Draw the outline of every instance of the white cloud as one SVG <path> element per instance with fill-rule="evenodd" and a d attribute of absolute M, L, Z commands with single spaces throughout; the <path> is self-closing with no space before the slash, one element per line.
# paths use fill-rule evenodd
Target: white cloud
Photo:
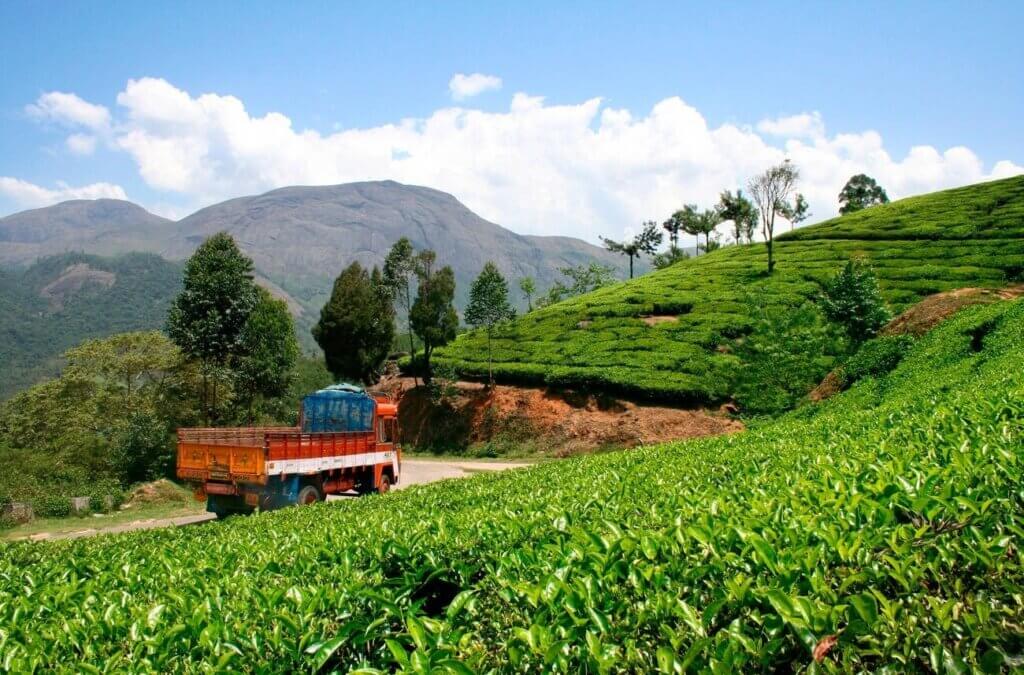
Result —
<path fill-rule="evenodd" d="M 50 189 L 16 178 L 0 176 L 0 195 L 13 203 L 19 208 L 34 208 L 51 205 L 56 203 L 73 199 L 93 199 L 108 198 L 126 200 L 127 196 L 123 188 L 118 185 L 102 182 L 81 186 L 74 187 L 61 182 L 57 183 L 56 189 Z"/>
<path fill-rule="evenodd" d="M 758 122 L 756 129 L 765 134 L 778 137 L 793 138 L 819 138 L 825 136 L 825 128 L 824 123 L 819 112 L 815 111 L 811 113 L 805 113 L 773 119 L 766 119 Z"/>
<path fill-rule="evenodd" d="M 91 155 L 95 150 L 97 142 L 97 138 L 91 135 L 78 133 L 75 133 L 68 136 L 66 140 L 66 144 L 68 148 L 73 154 L 82 155 Z"/>
<path fill-rule="evenodd" d="M 106 128 L 110 122 L 110 112 L 106 107 L 87 102 L 73 93 L 55 92 L 46 93 L 40 96 L 34 104 L 27 105 L 25 109 L 28 114 L 39 119 L 56 122 L 66 126 L 81 126 L 98 131 Z"/>
<path fill-rule="evenodd" d="M 449 89 L 454 100 L 459 101 L 472 97 L 489 90 L 499 90 L 503 84 L 500 77 L 478 73 L 468 74 L 456 73 L 449 82 Z"/>
<path fill-rule="evenodd" d="M 320 185 L 362 180 L 390 179 L 449 191 L 483 217 L 523 233 L 574 235 L 596 243 L 599 236 L 618 237 L 647 218 L 659 220 L 687 202 L 710 207 L 723 189 L 743 187 L 750 176 L 788 157 L 798 165 L 804 175 L 798 189 L 808 198 L 814 221 L 836 214 L 838 193 L 851 174 L 866 173 L 876 178 L 892 198 L 1021 173 L 1024 168 L 1004 159 L 990 169 L 968 148 L 915 147 L 902 158 L 891 157 L 877 131 L 826 135 L 822 117 L 814 112 L 773 121 L 759 131 L 730 123 L 711 127 L 701 113 L 678 97 L 665 98 L 645 114 L 607 106 L 600 97 L 565 105 L 548 105 L 543 98 L 515 93 L 507 111 L 491 112 L 468 108 L 443 108 L 422 119 L 404 119 L 374 127 L 322 132 L 294 129 L 289 118 L 277 112 L 253 117 L 237 97 L 214 94 L 194 96 L 161 79 L 130 80 L 117 99 L 122 113 L 111 123 L 110 146 L 130 155 L 147 185 L 161 192 L 161 203 L 179 202 L 180 208 L 205 206 L 216 201 L 294 184 Z"/>

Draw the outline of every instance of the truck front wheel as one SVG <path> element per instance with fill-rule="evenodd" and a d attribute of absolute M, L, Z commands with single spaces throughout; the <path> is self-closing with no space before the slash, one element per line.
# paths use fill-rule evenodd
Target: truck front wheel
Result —
<path fill-rule="evenodd" d="M 297 505 L 308 505 L 322 500 L 322 496 L 318 489 L 313 485 L 304 485 L 299 491 L 297 498 Z"/>

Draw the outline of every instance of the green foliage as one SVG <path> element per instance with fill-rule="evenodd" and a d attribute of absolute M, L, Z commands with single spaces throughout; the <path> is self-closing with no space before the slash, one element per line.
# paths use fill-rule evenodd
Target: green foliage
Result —
<path fill-rule="evenodd" d="M 193 407 L 201 384 L 197 373 L 185 363 L 178 349 L 167 337 L 155 332 L 120 334 L 105 339 L 88 341 L 64 354 L 68 364 L 61 377 L 35 386 L 0 405 L 0 485 L 0 497 L 36 503 L 46 495 L 65 497 L 90 495 L 95 484 L 119 484 L 166 475 L 171 470 L 174 447 L 170 433 L 178 423 L 195 424 L 200 412 Z"/>
<path fill-rule="evenodd" d="M 392 247 L 386 257 L 383 268 L 383 279 L 393 298 L 403 311 L 406 318 L 406 328 L 410 357 L 415 358 L 416 346 L 411 325 L 411 319 L 412 297 L 410 285 L 417 268 L 417 256 L 409 239 L 402 236 Z"/>
<path fill-rule="evenodd" d="M 580 265 L 560 268 L 559 272 L 568 279 L 568 284 L 559 281 L 552 285 L 545 296 L 537 304 L 538 308 L 559 302 L 567 298 L 587 293 L 612 284 L 616 282 L 613 268 L 592 261 L 588 266 Z"/>
<path fill-rule="evenodd" d="M 880 336 L 861 345 L 857 352 L 844 363 L 839 373 L 842 384 L 847 387 L 860 380 L 869 377 L 879 377 L 892 371 L 900 362 L 914 344 L 914 339 L 909 335 Z"/>
<path fill-rule="evenodd" d="M 434 272 L 429 265 L 420 271 L 417 296 L 411 311 L 411 323 L 413 331 L 422 340 L 424 349 L 422 365 L 424 378 L 429 384 L 432 373 L 431 358 L 435 349 L 448 343 L 456 337 L 458 326 L 458 316 L 453 305 L 455 290 L 455 280 L 453 270 L 448 265 Z"/>
<path fill-rule="evenodd" d="M 154 480 L 173 475 L 175 460 L 174 447 L 166 423 L 152 412 L 137 411 L 133 413 L 125 422 L 119 432 L 112 451 L 112 463 L 121 480 L 125 484 Z"/>
<path fill-rule="evenodd" d="M 508 289 L 507 282 L 493 263 L 488 261 L 472 285 L 470 292 L 470 299 L 465 312 L 465 319 L 468 324 L 477 328 L 483 328 L 488 337 L 488 380 L 493 381 L 491 368 L 492 360 L 490 340 L 494 327 L 515 317 L 515 311 L 508 300 Z"/>
<path fill-rule="evenodd" d="M 725 349 L 752 329 L 745 296 L 763 293 L 771 304 L 796 307 L 818 298 L 824 284 L 852 258 L 864 258 L 876 275 L 883 299 L 894 312 L 900 312 L 929 294 L 969 286 L 995 288 L 1014 282 L 1024 265 L 1024 178 L 1018 177 L 901 200 L 778 235 L 775 245 L 780 260 L 773 276 L 765 276 L 766 252 L 764 245 L 731 246 L 681 262 L 659 271 L 529 312 L 494 333 L 494 374 L 499 381 L 538 384 L 553 381 L 573 381 L 578 385 L 652 399 L 705 404 L 726 400 L 742 361 Z M 486 336 L 475 331 L 461 336 L 436 356 L 466 374 L 486 373 Z M 677 320 L 648 325 L 642 318 L 652 315 L 673 316 Z"/>
<path fill-rule="evenodd" d="M 257 301 L 255 286 L 253 282 L 253 261 L 242 254 L 234 240 L 228 233 L 220 232 L 204 241 L 186 263 L 183 280 L 183 289 L 173 303 L 167 319 L 167 333 L 187 357 L 211 365 L 224 365 L 239 352 L 241 335 L 249 315 Z"/>
<path fill-rule="evenodd" d="M 733 386 L 735 399 L 745 413 L 764 414 L 778 413 L 789 409 L 820 381 L 833 364 L 840 344 L 817 308 L 811 302 L 796 308 L 768 305 L 763 297 L 753 297 L 748 302 L 748 311 L 753 320 L 753 330 L 738 346 L 737 353 L 744 363 Z"/>
<path fill-rule="evenodd" d="M 733 243 L 740 244 L 745 242 L 748 244 L 752 243 L 758 216 L 757 210 L 753 203 L 743 195 L 742 190 L 738 190 L 734 196 L 731 191 L 727 190 L 721 193 L 718 208 L 722 219 L 733 222 Z"/>
<path fill-rule="evenodd" d="M 629 260 L 630 279 L 633 279 L 634 265 L 634 259 L 644 254 L 653 255 L 661 243 L 663 236 L 654 220 L 642 223 L 641 232 L 629 240 L 625 240 L 620 242 L 601 237 L 601 240 L 609 251 L 620 253 L 627 256 Z"/>
<path fill-rule="evenodd" d="M 394 315 L 390 292 L 377 268 L 370 275 L 358 262 L 354 262 L 336 278 L 331 297 L 322 309 L 319 321 L 313 329 L 313 335 L 325 354 L 327 367 L 337 379 L 372 383 L 376 380 L 389 353 L 395 334 Z"/>
<path fill-rule="evenodd" d="M 533 297 L 537 291 L 535 280 L 531 277 L 522 277 L 518 281 L 519 288 L 527 302 L 528 311 L 533 311 Z"/>
<path fill-rule="evenodd" d="M 668 250 L 654 255 L 652 259 L 652 263 L 656 269 L 663 269 L 683 260 L 687 259 L 691 256 L 685 250 L 671 246 Z"/>
<path fill-rule="evenodd" d="M 890 320 L 892 316 L 885 304 L 876 278 L 870 267 L 860 259 L 850 259 L 844 268 L 825 284 L 820 301 L 821 308 L 827 318 L 841 326 L 855 346 L 872 337 Z"/>
<path fill-rule="evenodd" d="M 858 174 L 851 177 L 843 188 L 838 197 L 840 206 L 839 213 L 844 214 L 853 213 L 875 205 L 888 203 L 889 199 L 884 189 L 872 178 L 864 174 Z"/>
<path fill-rule="evenodd" d="M 291 376 L 300 352 L 289 310 L 284 301 L 274 299 L 266 290 L 258 287 L 256 303 L 248 318 L 240 336 L 240 353 L 234 364 L 235 386 L 240 402 L 248 408 L 250 420 L 255 406 L 259 401 L 280 397 L 288 391 Z"/>
<path fill-rule="evenodd" d="M 87 339 L 104 337 L 118 333 L 154 329 L 163 325 L 170 303 L 180 287 L 181 266 L 150 254 L 131 254 L 110 258 L 74 253 L 70 253 L 41 259 L 24 270 L 0 270 L 0 316 L 4 317 L 0 336 L 0 401 L 59 372 L 63 364 L 61 356 L 64 351 Z"/>
<path fill-rule="evenodd" d="M 791 229 L 795 228 L 802 222 L 810 217 L 809 206 L 805 198 L 802 194 L 796 194 L 792 203 L 786 202 L 780 205 L 779 214 L 791 223 Z"/>
<path fill-rule="evenodd" d="M 986 672 L 1013 671 L 1021 650 L 1024 511 L 1019 494 L 1024 463 L 1024 302 L 969 308 L 921 339 L 881 386 L 865 381 L 833 399 L 740 434 L 597 455 L 403 490 L 387 496 L 289 509 L 208 527 L 169 529 L 51 544 L 14 543 L 0 550 L 0 612 L 6 668 L 19 672 L 45 669 L 274 672 L 435 670 L 439 672 Z"/>

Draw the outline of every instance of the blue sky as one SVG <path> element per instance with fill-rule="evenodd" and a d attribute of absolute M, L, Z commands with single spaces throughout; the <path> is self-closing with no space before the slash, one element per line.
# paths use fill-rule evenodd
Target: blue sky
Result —
<path fill-rule="evenodd" d="M 74 189 L 93 184 L 116 186 L 129 198 L 164 214 L 182 215 L 211 201 L 293 183 L 388 177 L 446 188 L 486 217 L 521 231 L 563 232 L 593 239 L 682 202 L 711 200 L 719 189 L 735 187 L 778 153 L 803 159 L 807 193 L 820 216 L 831 215 L 839 175 L 857 168 L 874 169 L 895 196 L 1015 172 L 1024 164 L 1024 86 L 1023 3 L 563 3 L 121 3 L 5 2 L 0 7 L 0 178 L 0 215 L 73 194 Z M 249 121 L 280 112 L 294 134 L 264 147 L 221 141 L 236 134 L 224 114 L 205 108 L 183 131 L 145 106 L 168 108 L 161 97 L 176 92 L 194 103 L 205 93 L 237 98 Z M 103 130 L 38 102 L 49 92 L 62 92 L 109 111 Z M 456 73 L 500 77 L 501 87 L 455 101 L 448 84 Z M 428 120 L 453 107 L 467 115 L 435 135 Z M 117 98 L 143 77 L 167 86 L 140 87 L 127 106 Z M 769 121 L 804 114 L 803 122 L 772 127 Z M 375 144 L 389 146 L 390 162 L 377 157 Z M 363 132 L 359 138 L 329 139 L 344 130 Z M 168 147 L 198 155 L 167 159 Z M 390 128 L 417 119 L 411 133 Z M 972 156 L 944 154 L 963 145 Z M 319 140 L 305 143 L 303 131 L 315 131 Z M 662 154 L 658 148 L 678 145 L 684 151 Z M 852 150 L 843 134 L 861 135 Z M 938 153 L 907 154 L 920 145 Z M 608 111 L 629 111 L 628 123 Z M 175 161 L 174 175 L 157 175 Z M 654 107 L 679 99 L 660 113 Z"/>

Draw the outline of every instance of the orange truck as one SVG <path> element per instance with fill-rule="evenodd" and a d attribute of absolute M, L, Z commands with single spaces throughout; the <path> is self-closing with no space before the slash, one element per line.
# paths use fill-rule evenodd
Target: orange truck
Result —
<path fill-rule="evenodd" d="M 335 385 L 306 396 L 300 409 L 299 425 L 295 427 L 183 428 L 178 430 L 177 474 L 179 478 L 196 486 L 197 497 L 207 501 L 207 510 L 220 518 L 233 514 L 322 501 L 328 495 L 352 491 L 385 493 L 400 480 L 401 452 L 396 404 L 386 397 L 374 397 L 351 385 Z"/>

